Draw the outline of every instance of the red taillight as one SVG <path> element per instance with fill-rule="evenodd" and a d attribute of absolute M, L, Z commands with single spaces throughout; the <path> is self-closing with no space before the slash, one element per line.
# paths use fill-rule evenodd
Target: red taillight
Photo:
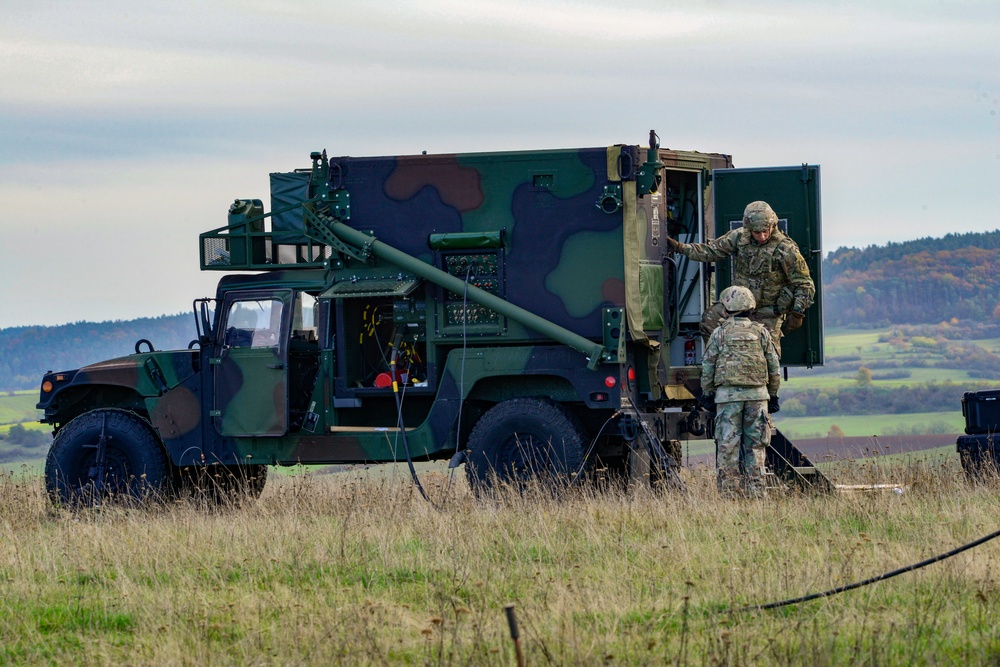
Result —
<path fill-rule="evenodd" d="M 612 376 L 606 376 L 604 384 L 605 382 L 606 387 L 611 388 L 615 387 L 616 383 L 616 379 Z"/>

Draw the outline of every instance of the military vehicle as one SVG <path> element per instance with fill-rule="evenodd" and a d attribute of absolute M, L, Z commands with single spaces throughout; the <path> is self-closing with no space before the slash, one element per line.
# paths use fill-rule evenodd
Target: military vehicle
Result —
<path fill-rule="evenodd" d="M 269 465 L 449 460 L 454 468 L 464 462 L 473 490 L 538 478 L 560 485 L 584 477 L 595 467 L 660 483 L 675 480 L 680 439 L 711 436 L 711 423 L 697 407 L 702 341 L 697 328 L 703 312 L 729 280 L 730 267 L 694 263 L 668 253 L 667 234 L 686 242 L 714 237 L 741 223 L 744 205 L 759 198 L 772 202 L 784 228 L 801 246 L 818 287 L 820 283 L 819 167 L 807 165 L 769 169 L 735 169 L 730 155 L 663 149 L 654 131 L 647 142 L 578 149 L 358 158 L 311 153 L 311 166 L 271 175 L 270 212 L 259 199 L 235 199 L 226 225 L 200 235 L 201 269 L 225 272 L 214 297 L 194 301 L 197 338 L 186 351 L 159 351 L 142 339 L 131 356 L 44 375 L 38 407 L 56 434 L 46 465 L 47 488 L 55 502 L 69 502 L 89 493 L 132 495 L 176 489 L 190 471 L 207 471 L 229 491 L 259 493 Z M 821 294 L 802 327 L 784 341 L 784 366 L 823 364 Z M 802 471 L 812 465 L 779 436 L 772 452 L 778 469 Z"/>

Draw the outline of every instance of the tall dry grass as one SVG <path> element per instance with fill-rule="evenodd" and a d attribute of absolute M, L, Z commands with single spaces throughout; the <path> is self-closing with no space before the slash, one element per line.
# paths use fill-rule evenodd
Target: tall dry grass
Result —
<path fill-rule="evenodd" d="M 573 490 L 560 498 L 539 491 L 475 501 L 460 478 L 446 499 L 444 478 L 424 479 L 441 510 L 424 503 L 407 482 L 347 475 L 274 477 L 257 503 L 218 509 L 187 501 L 129 509 L 105 507 L 74 512 L 50 509 L 39 478 L 6 474 L 0 477 L 0 663 L 219 665 L 360 664 L 511 665 L 515 656 L 502 609 L 514 602 L 529 665 L 794 664 L 990 664 L 1000 659 L 998 563 L 1000 544 L 991 543 L 919 571 L 835 597 L 769 612 L 732 612 L 733 608 L 824 590 L 920 560 L 997 529 L 997 485 L 969 486 L 951 463 L 855 466 L 855 481 L 904 483 L 906 493 L 826 495 L 773 494 L 763 501 L 720 500 L 709 471 L 684 472 L 688 492 L 661 495 L 642 489 L 619 491 Z"/>

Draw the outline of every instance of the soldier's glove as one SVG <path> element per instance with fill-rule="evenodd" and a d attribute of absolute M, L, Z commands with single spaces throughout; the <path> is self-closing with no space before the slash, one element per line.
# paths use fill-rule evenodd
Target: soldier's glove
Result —
<path fill-rule="evenodd" d="M 802 326 L 804 319 L 804 314 L 796 311 L 791 311 L 787 315 L 782 329 L 786 332 L 794 331 Z"/>
<path fill-rule="evenodd" d="M 680 254 L 681 252 L 681 243 L 675 239 L 671 237 L 667 236 L 666 238 L 670 251 Z"/>
<path fill-rule="evenodd" d="M 768 401 L 768 410 L 769 414 L 773 414 L 778 413 L 780 409 L 778 396 L 771 396 Z"/>
<path fill-rule="evenodd" d="M 713 394 L 707 394 L 703 393 L 698 399 L 698 403 L 701 408 L 712 413 L 716 412 L 716 405 L 714 392 Z"/>

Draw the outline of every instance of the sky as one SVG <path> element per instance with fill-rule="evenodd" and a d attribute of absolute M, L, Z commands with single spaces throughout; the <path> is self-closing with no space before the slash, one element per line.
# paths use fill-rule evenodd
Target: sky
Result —
<path fill-rule="evenodd" d="M 1000 4 L 994 0 L 819 1 L 635 0 L 628 2 L 489 0 L 168 0 L 4 0 L 0 5 L 0 282 L 0 328 L 137 318 L 188 312 L 194 298 L 212 295 L 220 272 L 199 272 L 198 234 L 225 225 L 228 206 L 236 197 L 268 200 L 268 173 L 308 166 L 311 150 L 354 156 L 602 146 L 619 143 L 644 144 L 654 128 L 667 148 L 731 154 L 737 167 L 820 164 L 822 188 L 823 251 L 1000 228 Z"/>

